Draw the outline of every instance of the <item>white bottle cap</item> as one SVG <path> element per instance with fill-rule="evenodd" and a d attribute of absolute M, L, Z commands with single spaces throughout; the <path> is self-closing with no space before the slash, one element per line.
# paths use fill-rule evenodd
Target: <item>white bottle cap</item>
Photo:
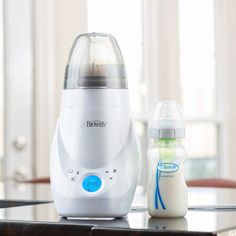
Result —
<path fill-rule="evenodd" d="M 155 104 L 155 105 L 150 118 L 149 123 L 149 136 L 152 138 L 184 138 L 185 136 L 185 123 L 182 110 L 180 106 L 177 102 L 173 101 L 160 101 Z"/>

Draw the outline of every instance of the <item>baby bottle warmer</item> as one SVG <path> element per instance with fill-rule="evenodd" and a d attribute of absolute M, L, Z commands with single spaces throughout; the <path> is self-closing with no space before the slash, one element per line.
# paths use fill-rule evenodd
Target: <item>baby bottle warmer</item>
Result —
<path fill-rule="evenodd" d="M 62 93 L 61 110 L 52 144 L 51 155 L 50 172 L 52 191 L 56 209 L 59 215 L 66 217 L 122 217 L 128 213 L 136 187 L 140 151 L 131 115 L 124 62 L 118 45 L 114 37 L 108 34 L 94 33 L 87 33 L 77 37 L 72 47 L 65 73 L 64 89 Z"/>

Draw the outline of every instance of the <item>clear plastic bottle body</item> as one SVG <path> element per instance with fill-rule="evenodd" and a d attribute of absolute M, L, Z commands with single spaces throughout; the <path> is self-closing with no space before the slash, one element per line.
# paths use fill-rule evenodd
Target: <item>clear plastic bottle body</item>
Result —
<path fill-rule="evenodd" d="M 154 139 L 154 143 L 148 150 L 148 166 L 149 180 L 147 193 L 148 199 L 148 210 L 150 215 L 154 217 L 181 217 L 185 215 L 187 211 L 188 205 L 188 192 L 184 177 L 183 165 L 186 157 L 186 152 L 184 147 L 182 144 L 181 139 L 171 138 L 164 138 L 160 139 Z"/>

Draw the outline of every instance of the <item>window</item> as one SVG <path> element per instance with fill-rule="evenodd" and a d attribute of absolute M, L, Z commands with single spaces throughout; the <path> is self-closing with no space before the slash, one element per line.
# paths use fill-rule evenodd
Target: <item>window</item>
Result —
<path fill-rule="evenodd" d="M 219 152 L 216 148 L 219 146 L 217 142 L 218 138 L 219 126 L 217 121 L 216 86 L 215 63 L 215 36 L 214 13 L 214 0 L 179 0 L 179 25 L 180 47 L 180 71 L 181 85 L 182 103 L 185 113 L 187 121 L 187 131 L 186 144 L 188 155 L 188 159 L 186 163 L 187 178 L 212 177 L 217 175 L 217 158 L 219 158 Z"/>
<path fill-rule="evenodd" d="M 131 102 L 131 106 L 136 120 L 143 120 L 137 123 L 143 149 L 143 155 L 145 156 L 147 147 L 147 120 L 145 120 L 148 114 L 143 114 L 145 106 L 146 84 L 142 75 L 143 65 L 143 57 L 142 53 L 143 47 L 143 36 L 142 25 L 153 20 L 160 21 L 158 24 L 154 22 L 154 24 L 160 28 L 156 37 L 160 39 L 160 33 L 166 33 L 164 28 L 166 24 L 161 25 L 162 15 L 156 18 L 156 14 L 160 14 L 160 8 L 169 13 L 173 6 L 177 7 L 179 18 L 179 46 L 180 52 L 179 57 L 181 93 L 181 97 L 182 105 L 186 115 L 187 125 L 187 133 L 185 141 L 185 145 L 187 149 L 188 157 L 186 161 L 186 178 L 212 177 L 218 175 L 218 170 L 217 163 L 220 151 L 218 147 L 220 125 L 217 119 L 217 97 L 215 67 L 215 31 L 214 0 L 179 0 L 179 5 L 168 4 L 163 2 L 156 5 L 149 4 L 149 8 L 156 8 L 154 16 L 146 15 L 152 19 L 144 22 L 142 18 L 143 6 L 142 0 L 132 0 L 128 1 L 122 0 L 88 0 L 88 31 L 108 32 L 114 35 L 120 45 L 124 58 L 127 70 Z M 160 41 L 156 40 L 153 44 L 154 49 Z M 145 169 L 145 157 L 142 162 L 143 169 Z M 161 78 L 159 78 L 161 84 L 167 83 Z M 161 51 L 154 50 L 154 53 L 164 53 Z M 166 71 L 171 66 L 166 65 Z M 157 93 L 159 88 L 155 88 Z M 167 95 L 171 92 L 167 90 Z"/>

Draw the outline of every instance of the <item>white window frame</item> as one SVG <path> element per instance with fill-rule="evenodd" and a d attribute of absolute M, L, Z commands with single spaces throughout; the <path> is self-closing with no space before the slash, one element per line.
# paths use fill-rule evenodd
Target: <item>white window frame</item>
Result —
<path fill-rule="evenodd" d="M 219 159 L 220 175 L 226 178 L 236 178 L 235 165 L 236 167 L 236 147 L 235 143 L 236 137 L 236 122 L 235 124 L 236 116 L 236 111 L 235 107 L 236 95 L 235 91 L 236 89 L 236 68 L 235 64 L 236 58 L 236 46 L 235 42 L 236 38 L 236 1 L 232 0 L 215 0 L 216 38 L 216 66 L 217 70 L 216 73 L 217 77 L 218 103 L 219 116 L 217 119 L 221 128 L 219 132 L 219 144 L 222 148 L 221 155 L 222 158 Z"/>

